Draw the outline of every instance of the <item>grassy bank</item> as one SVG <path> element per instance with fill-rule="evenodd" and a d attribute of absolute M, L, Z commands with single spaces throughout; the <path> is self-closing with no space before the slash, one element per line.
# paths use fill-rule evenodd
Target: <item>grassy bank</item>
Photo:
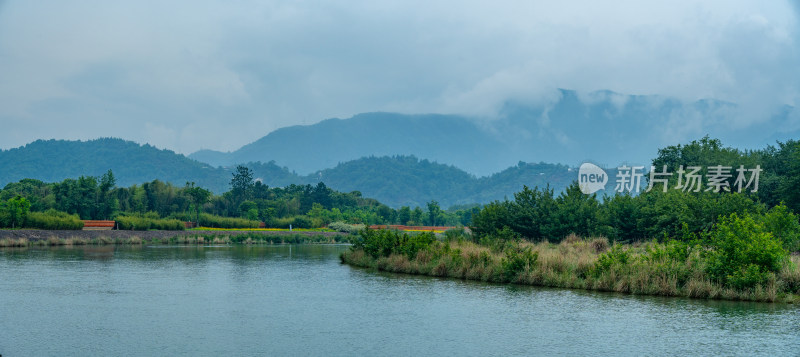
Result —
<path fill-rule="evenodd" d="M 230 234 L 191 234 L 142 237 L 134 235 L 120 237 L 100 236 L 91 237 L 81 236 L 77 231 L 75 236 L 65 237 L 52 236 L 45 238 L 32 239 L 26 238 L 0 238 L 0 247 L 62 246 L 79 245 L 138 245 L 145 244 L 149 245 L 162 244 L 166 245 L 187 244 L 191 245 L 196 244 L 321 244 L 350 243 L 350 237 L 346 235 L 300 234 L 282 234 L 278 235 L 258 233 Z"/>
<path fill-rule="evenodd" d="M 369 233 L 372 237 L 362 237 L 351 249 L 340 256 L 343 263 L 383 271 L 505 283 L 654 295 L 700 298 L 794 303 L 800 301 L 800 257 L 793 255 L 781 261 L 777 271 L 765 274 L 764 279 L 750 286 L 740 286 L 714 278 L 709 266 L 714 260 L 707 258 L 708 251 L 676 242 L 668 243 L 616 244 L 611 246 L 605 238 L 582 239 L 572 236 L 558 244 L 500 241 L 482 245 L 464 240 L 437 242 L 432 236 L 420 238 L 390 232 L 386 233 Z"/>

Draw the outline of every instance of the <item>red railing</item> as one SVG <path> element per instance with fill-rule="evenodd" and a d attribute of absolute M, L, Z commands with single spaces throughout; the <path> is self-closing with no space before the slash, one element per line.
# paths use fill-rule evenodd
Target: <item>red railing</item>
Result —
<path fill-rule="evenodd" d="M 113 229 L 116 225 L 116 221 L 100 220 L 83 220 L 84 225 L 83 228 L 85 230 L 109 230 Z"/>

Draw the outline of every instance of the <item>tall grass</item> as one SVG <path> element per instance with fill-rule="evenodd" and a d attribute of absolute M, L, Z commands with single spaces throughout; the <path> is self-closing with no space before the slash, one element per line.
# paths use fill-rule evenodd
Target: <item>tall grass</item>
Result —
<path fill-rule="evenodd" d="M 137 214 L 123 215 L 119 216 L 115 219 L 120 230 L 149 230 L 153 229 L 160 230 L 184 230 L 185 226 L 182 221 L 175 219 L 160 219 L 157 215 Z"/>
<path fill-rule="evenodd" d="M 319 220 L 313 220 L 305 216 L 292 216 L 294 217 L 274 218 L 270 219 L 265 223 L 271 228 L 284 228 L 286 229 L 290 227 L 295 228 L 317 228 L 322 226 L 323 222 Z"/>
<path fill-rule="evenodd" d="M 33 228 L 51 230 L 79 230 L 83 228 L 83 224 L 78 215 L 74 214 L 71 215 L 67 213 L 51 209 L 44 212 L 28 212 L 24 226 L 26 228 Z"/>
<path fill-rule="evenodd" d="M 223 217 L 204 213 L 200 214 L 200 226 L 214 228 L 258 228 L 261 223 L 258 221 L 250 220 L 242 218 Z"/>
<path fill-rule="evenodd" d="M 504 246 L 485 246 L 462 240 L 443 242 L 436 241 L 411 256 L 397 252 L 376 256 L 368 253 L 362 248 L 351 249 L 340 256 L 343 263 L 392 272 L 439 276 L 504 283 L 513 283 L 543 286 L 620 292 L 624 293 L 734 300 L 800 302 L 800 258 L 795 256 L 784 262 L 778 274 L 771 274 L 767 280 L 748 288 L 734 288 L 712 278 L 708 273 L 700 250 L 679 251 L 684 247 L 674 247 L 667 244 L 654 242 L 630 245 L 617 244 L 610 247 L 606 238 L 581 239 L 572 236 L 559 244 L 520 242 L 506 242 Z"/>

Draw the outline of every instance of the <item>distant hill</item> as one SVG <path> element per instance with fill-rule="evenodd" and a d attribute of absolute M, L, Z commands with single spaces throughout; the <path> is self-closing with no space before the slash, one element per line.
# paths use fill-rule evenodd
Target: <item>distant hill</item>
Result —
<path fill-rule="evenodd" d="M 110 169 L 114 172 L 118 185 L 125 186 L 151 181 L 157 179 L 182 185 L 187 181 L 195 181 L 200 185 L 218 191 L 224 190 L 227 185 L 221 170 L 188 158 L 168 150 L 162 150 L 146 144 L 142 145 L 120 139 L 105 138 L 88 141 L 39 140 L 18 148 L 0 151 L 0 184 L 15 182 L 23 178 L 34 178 L 48 182 L 60 181 L 66 178 L 76 178 L 80 176 L 100 176 Z"/>
<path fill-rule="evenodd" d="M 306 174 L 334 166 L 340 163 L 368 156 L 412 155 L 432 160 L 454 164 L 470 172 L 484 172 L 483 166 L 505 152 L 505 146 L 501 140 L 478 127 L 475 123 L 460 116 L 448 115 L 407 115 L 388 113 L 368 113 L 357 115 L 349 119 L 329 119 L 310 126 L 293 126 L 279 129 L 258 140 L 230 153 L 203 150 L 189 155 L 190 158 L 217 166 L 230 166 L 244 162 L 264 162 L 273 161 L 282 166 L 287 166 L 302 174 Z M 492 165 L 492 170 L 501 170 L 509 165 Z"/>
<path fill-rule="evenodd" d="M 360 191 L 364 196 L 375 198 L 391 207 L 410 206 L 423 206 L 431 200 L 438 200 L 443 207 L 459 204 L 482 203 L 511 196 L 525 185 L 543 187 L 548 184 L 558 192 L 576 178 L 576 173 L 565 165 L 519 163 L 496 174 L 479 178 L 453 166 L 414 157 L 402 156 L 367 157 L 341 163 L 332 168 L 322 170 L 303 176 L 271 162 L 245 164 L 254 172 L 254 178 L 272 187 L 293 184 L 315 184 L 320 181 L 339 191 Z M 157 179 L 179 185 L 192 181 L 217 193 L 228 191 L 232 169 L 212 167 L 170 151 L 119 139 L 107 138 L 87 141 L 40 140 L 16 149 L 0 151 L 0 187 L 27 177 L 49 182 L 82 176 L 100 176 L 110 169 L 114 172 L 118 186 L 129 186 Z"/>
<path fill-rule="evenodd" d="M 584 94 L 562 89 L 554 100 L 541 103 L 506 102 L 494 120 L 481 120 L 455 115 L 410 115 L 386 113 L 365 113 L 346 119 L 331 119 L 307 126 L 295 126 L 279 129 L 233 152 L 227 153 L 205 150 L 190 154 L 191 158 L 217 166 L 229 166 L 243 162 L 274 162 L 280 166 L 287 166 L 304 175 L 366 156 L 410 155 L 458 167 L 472 174 L 484 176 L 499 172 L 519 162 L 560 162 L 574 167 L 587 160 L 611 166 L 624 162 L 647 166 L 660 148 L 709 135 L 737 147 L 754 149 L 800 136 L 796 111 L 791 107 L 782 108 L 766 121 L 745 125 L 735 104 L 713 100 L 702 100 L 686 103 L 673 98 L 657 96 L 626 95 L 605 91 Z"/>
<path fill-rule="evenodd" d="M 474 203 L 485 203 L 506 197 L 513 198 L 513 193 L 520 191 L 524 185 L 544 187 L 548 185 L 558 193 L 577 178 L 577 173 L 564 165 L 540 163 L 536 164 L 520 163 L 492 176 L 478 178 L 456 167 L 418 159 L 412 156 L 396 156 L 394 157 L 372 157 L 355 160 L 338 165 L 334 168 L 320 171 L 305 177 L 311 182 L 320 180 L 336 190 L 349 192 L 355 190 L 361 191 L 365 196 L 372 197 L 393 207 L 406 206 L 423 206 L 432 199 L 436 199 L 444 207 Z"/>

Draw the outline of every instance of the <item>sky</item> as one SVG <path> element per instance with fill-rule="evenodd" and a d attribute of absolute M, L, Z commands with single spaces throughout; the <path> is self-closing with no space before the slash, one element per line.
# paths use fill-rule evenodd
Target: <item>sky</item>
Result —
<path fill-rule="evenodd" d="M 204 1 L 114 1 L 0 0 L 0 149 L 14 148 L 38 139 L 83 139 L 117 137 L 189 154 L 199 149 L 234 150 L 283 126 L 313 124 L 324 119 L 374 111 L 462 114 L 481 120 L 494 120 L 505 102 L 548 103 L 561 88 L 587 93 L 602 90 L 634 95 L 660 95 L 688 102 L 709 98 L 736 103 L 741 112 L 730 120 L 740 126 L 764 120 L 779 106 L 800 104 L 800 4 L 781 1 L 516 1 L 362 0 L 332 1 Z"/>

